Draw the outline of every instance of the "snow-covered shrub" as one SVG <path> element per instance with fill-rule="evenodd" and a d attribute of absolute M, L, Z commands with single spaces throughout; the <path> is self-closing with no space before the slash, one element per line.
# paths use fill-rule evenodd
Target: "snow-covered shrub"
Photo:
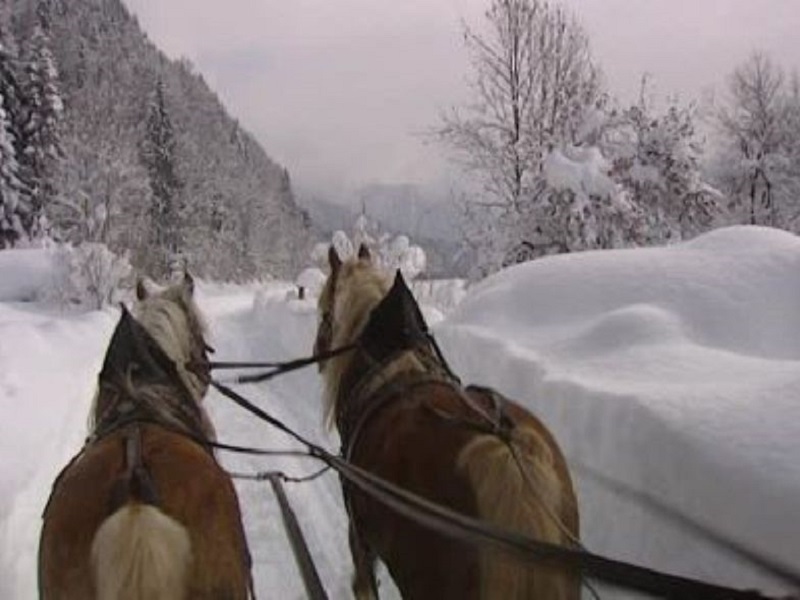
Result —
<path fill-rule="evenodd" d="M 84 243 L 77 247 L 64 245 L 57 250 L 55 260 L 57 264 L 53 284 L 45 293 L 45 299 L 56 302 L 66 307 L 86 309 L 99 309 L 122 299 L 125 288 L 131 288 L 133 271 L 127 255 L 116 255 L 103 244 L 95 243 Z"/>
<path fill-rule="evenodd" d="M 379 248 L 379 256 L 382 267 L 388 271 L 393 272 L 400 268 L 406 280 L 411 281 L 425 271 L 427 264 L 427 257 L 421 247 L 411 244 L 408 237 L 403 235 L 399 235 L 392 239 L 387 239 Z"/>
<path fill-rule="evenodd" d="M 397 269 L 401 270 L 405 278 L 410 281 L 425 272 L 427 265 L 427 258 L 425 252 L 420 246 L 412 245 L 408 237 L 404 235 L 398 235 L 394 236 L 385 232 L 378 232 L 375 224 L 370 225 L 369 221 L 363 213 L 357 219 L 351 236 L 340 230 L 336 231 L 332 237 L 331 244 L 336 250 L 342 261 L 355 256 L 357 248 L 364 245 L 369 249 L 378 265 L 387 272 L 394 273 Z M 317 244 L 312 251 L 311 258 L 314 263 L 322 269 L 327 269 L 327 256 L 328 244 Z"/>

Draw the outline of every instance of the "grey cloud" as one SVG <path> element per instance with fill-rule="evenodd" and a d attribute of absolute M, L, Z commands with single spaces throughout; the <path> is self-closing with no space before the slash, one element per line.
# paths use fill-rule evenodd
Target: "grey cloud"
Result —
<path fill-rule="evenodd" d="M 434 180 L 444 168 L 443 150 L 424 144 L 415 134 L 435 124 L 439 110 L 464 100 L 468 65 L 460 36 L 460 18 L 478 24 L 487 2 L 476 0 L 210 0 L 126 0 L 153 39 L 172 56 L 188 56 L 213 85 L 239 119 L 261 139 L 268 151 L 291 170 L 295 180 L 315 188 L 336 189 L 374 181 Z M 720 84 L 727 73 L 756 47 L 765 50 L 787 65 L 800 65 L 800 42 L 795 30 L 800 20 L 800 1 L 789 0 L 565 0 L 584 22 L 613 92 L 631 99 L 644 72 L 652 73 L 661 94 L 679 93 L 685 98 L 698 98 L 706 87 Z"/>

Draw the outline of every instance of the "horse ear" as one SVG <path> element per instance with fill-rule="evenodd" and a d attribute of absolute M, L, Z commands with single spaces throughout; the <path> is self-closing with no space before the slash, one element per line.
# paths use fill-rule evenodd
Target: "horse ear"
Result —
<path fill-rule="evenodd" d="M 148 297 L 149 293 L 143 278 L 139 277 L 136 284 L 136 296 L 137 300 L 142 301 Z"/>
<path fill-rule="evenodd" d="M 328 258 L 329 264 L 332 274 L 338 272 L 338 271 L 342 264 L 342 262 L 333 244 L 329 245 Z"/>
<path fill-rule="evenodd" d="M 368 247 L 363 243 L 359 247 L 358 254 L 358 258 L 364 260 L 371 260 L 371 254 Z"/>

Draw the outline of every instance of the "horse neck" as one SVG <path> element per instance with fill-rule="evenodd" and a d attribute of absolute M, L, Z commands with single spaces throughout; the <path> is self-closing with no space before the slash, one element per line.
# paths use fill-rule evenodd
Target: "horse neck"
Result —
<path fill-rule="evenodd" d="M 325 369 L 325 391 L 326 422 L 330 427 L 353 398 L 351 392 L 375 371 L 376 367 L 384 367 L 388 365 L 376 365 L 375 361 L 361 349 L 355 350 L 330 359 Z M 386 294 L 388 286 L 377 278 L 367 282 L 367 286 L 355 287 L 354 291 L 341 298 L 339 305 L 344 307 L 341 314 L 335 316 L 340 325 L 332 339 L 332 348 L 336 349 L 356 342 L 368 323 L 371 312 Z M 395 374 L 402 372 L 424 371 L 425 367 L 416 357 L 413 352 L 409 351 L 393 358 L 387 369 L 381 369 L 381 378 L 388 380 Z"/>
<path fill-rule="evenodd" d="M 93 413 L 93 425 L 97 427 L 126 417 L 121 401 L 129 400 L 133 408 L 131 414 L 135 416 L 142 414 L 168 425 L 211 439 L 216 439 L 215 430 L 201 402 L 207 390 L 207 381 L 186 366 L 193 358 L 194 344 L 202 343 L 202 331 L 192 332 L 191 327 L 200 327 L 199 319 L 180 314 L 183 308 L 162 299 L 153 299 L 148 305 L 140 307 L 139 316 L 140 323 L 174 364 L 178 380 L 165 380 L 163 373 L 153 372 L 151 381 L 147 376 L 138 375 L 135 382 L 130 374 L 120 374 L 111 381 L 101 381 L 95 400 Z M 202 355 L 201 350 L 194 353 Z"/>
<path fill-rule="evenodd" d="M 193 331 L 192 328 L 201 328 L 199 317 L 189 315 L 187 311 L 194 311 L 194 307 L 181 307 L 174 302 L 161 299 L 154 299 L 152 304 L 143 308 L 140 315 L 140 322 L 174 364 L 178 377 L 193 401 L 199 407 L 208 387 L 207 382 L 187 366 L 203 354 L 202 349 L 192 347 L 203 343 L 203 330 Z"/>
<path fill-rule="evenodd" d="M 202 377 L 188 365 L 194 362 L 200 357 L 204 357 L 204 325 L 192 300 L 185 301 L 189 304 L 181 307 L 175 302 L 161 299 L 162 304 L 154 306 L 149 316 L 143 315 L 143 325 L 173 362 L 180 381 L 195 409 L 199 422 L 192 424 L 194 428 L 198 428 L 207 439 L 216 440 L 216 432 L 202 401 L 208 389 L 208 377 Z"/>
<path fill-rule="evenodd" d="M 216 433 L 204 408 L 187 396 L 188 390 L 178 382 L 166 382 L 162 379 L 150 382 L 146 380 L 134 382 L 130 376 L 121 375 L 113 380 L 100 382 L 95 398 L 90 429 L 99 437 L 123 423 L 133 421 L 151 421 L 167 427 L 211 440 L 216 440 Z"/>

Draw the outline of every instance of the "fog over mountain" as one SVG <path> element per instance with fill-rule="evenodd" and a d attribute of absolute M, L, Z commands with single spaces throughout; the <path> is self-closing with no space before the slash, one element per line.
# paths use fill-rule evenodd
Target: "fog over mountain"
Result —
<path fill-rule="evenodd" d="M 376 228 L 383 232 L 406 235 L 416 244 L 422 246 L 428 257 L 427 275 L 451 276 L 464 274 L 461 232 L 459 228 L 459 213 L 456 203 L 441 193 L 419 185 L 410 184 L 374 184 L 357 189 L 350 198 L 333 200 L 311 192 L 299 192 L 299 203 L 309 214 L 321 236 L 326 236 L 337 230 L 350 231 L 358 216 L 363 213 Z"/>

